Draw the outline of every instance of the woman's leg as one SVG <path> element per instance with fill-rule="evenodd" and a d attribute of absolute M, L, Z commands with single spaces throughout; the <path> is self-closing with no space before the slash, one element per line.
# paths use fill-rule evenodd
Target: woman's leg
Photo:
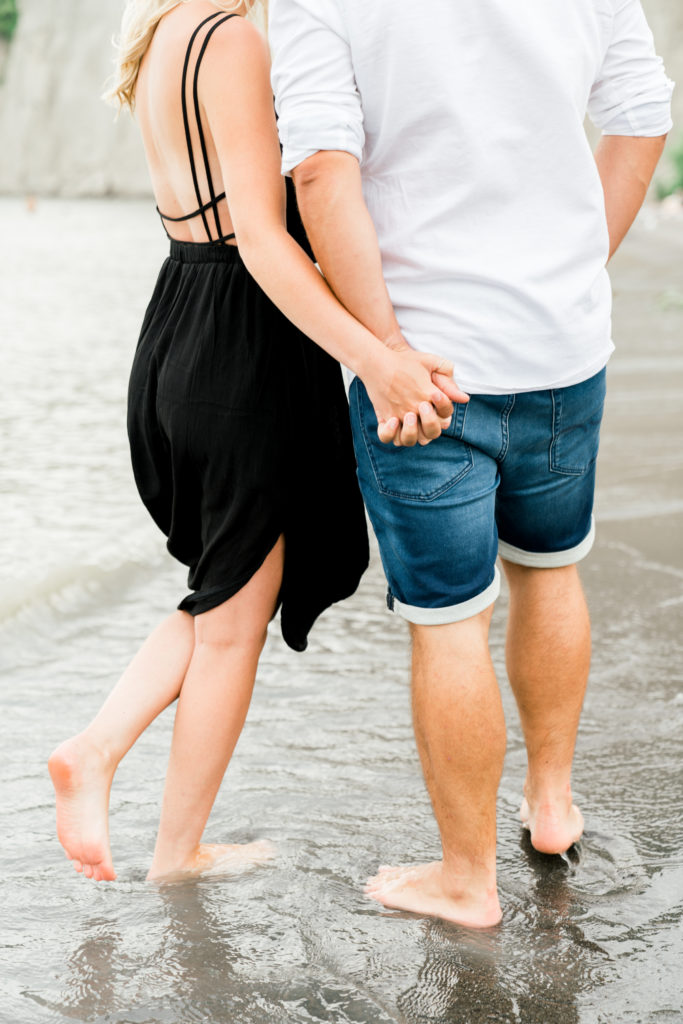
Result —
<path fill-rule="evenodd" d="M 192 616 L 178 610 L 161 623 L 148 638 L 120 679 L 96 716 L 85 730 L 60 745 L 49 759 L 49 769 L 56 792 L 58 837 L 76 869 L 98 880 L 115 878 L 109 844 L 108 817 L 109 795 L 114 774 L 119 762 L 144 730 L 179 694 L 194 649 L 194 628 Z"/>
<path fill-rule="evenodd" d="M 149 878 L 154 879 L 177 872 L 197 872 L 214 867 L 218 859 L 239 857 L 241 849 L 245 859 L 262 859 L 265 851 L 255 843 L 246 848 L 200 845 L 201 836 L 226 769 L 244 724 L 252 692 L 259 657 L 265 641 L 267 626 L 274 613 L 281 584 L 285 542 L 280 538 L 260 569 L 238 593 L 218 607 L 195 618 L 195 647 L 178 703 L 158 836 Z"/>

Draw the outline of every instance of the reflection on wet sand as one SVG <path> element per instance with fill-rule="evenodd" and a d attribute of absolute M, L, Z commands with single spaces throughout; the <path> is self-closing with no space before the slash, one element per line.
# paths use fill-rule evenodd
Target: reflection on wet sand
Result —
<path fill-rule="evenodd" d="M 60 1012 L 68 1019 L 79 1021 L 93 1019 L 105 1015 L 117 1001 L 118 991 L 117 979 L 120 975 L 121 963 L 124 958 L 122 935 L 117 928 L 112 928 L 111 923 L 106 917 L 96 917 L 84 922 L 84 938 L 65 958 L 64 986 L 61 995 L 52 1005 L 52 1009 Z"/>
<path fill-rule="evenodd" d="M 424 927 L 425 960 L 416 983 L 400 994 L 396 1005 L 410 1024 L 429 1021 L 435 1024 L 455 1024 L 465 1020 L 470 1024 L 487 1024 L 492 1021 L 545 1024 L 549 1021 L 576 1024 L 580 1021 L 578 994 L 600 983 L 600 972 L 609 956 L 602 948 L 586 939 L 576 921 L 577 902 L 568 885 L 568 871 L 580 856 L 575 848 L 568 859 L 537 854 L 524 831 L 520 847 L 534 880 L 530 891 L 525 892 L 517 907 L 508 903 L 508 913 L 500 926 L 488 932 L 475 933 L 439 922 L 431 922 Z"/>

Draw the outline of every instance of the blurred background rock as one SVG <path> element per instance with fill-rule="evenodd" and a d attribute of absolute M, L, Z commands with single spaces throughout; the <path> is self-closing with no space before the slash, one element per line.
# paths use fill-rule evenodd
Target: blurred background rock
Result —
<path fill-rule="evenodd" d="M 145 196 L 150 194 L 147 170 L 136 126 L 126 113 L 116 120 L 114 110 L 100 99 L 105 84 L 113 68 L 113 39 L 118 33 L 125 0 L 0 0 L 0 194 L 28 194 L 72 197 Z"/>
<path fill-rule="evenodd" d="M 113 110 L 99 99 L 112 66 L 112 39 L 118 30 L 124 0 L 0 0 L 0 193 L 70 196 L 144 196 L 150 191 L 142 150 L 135 126 L 126 114 L 115 122 Z M 642 0 L 670 76 L 681 83 L 674 96 L 676 127 L 669 142 L 668 156 L 659 170 L 659 185 L 663 191 L 679 183 L 674 158 L 683 145 L 683 4 L 678 0 Z"/>

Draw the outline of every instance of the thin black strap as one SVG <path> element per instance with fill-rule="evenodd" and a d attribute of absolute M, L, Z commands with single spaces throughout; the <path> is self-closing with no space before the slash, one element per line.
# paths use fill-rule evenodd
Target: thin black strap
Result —
<path fill-rule="evenodd" d="M 186 142 L 194 187 L 199 209 L 208 238 L 211 239 L 211 234 L 202 201 L 197 175 L 193 152 L 186 96 L 186 87 L 188 68 L 195 39 L 202 28 L 209 22 L 220 16 L 220 12 L 216 11 L 201 22 L 194 31 L 189 41 L 184 62 L 182 77 L 182 92 L 181 99 Z"/>
<path fill-rule="evenodd" d="M 180 222 L 192 219 L 198 216 L 212 207 L 212 202 L 211 200 L 195 211 L 180 217 L 173 217 L 163 214 L 160 210 L 158 206 L 156 208 L 162 220 L 173 222 Z M 219 202 L 226 197 L 226 193 L 224 192 L 215 198 L 218 203 Z"/>
<path fill-rule="evenodd" d="M 176 241 L 170 234 L 165 223 L 167 220 L 173 222 L 186 221 L 200 215 L 201 211 L 199 210 L 185 216 L 176 218 L 168 217 L 161 212 L 157 205 L 156 209 L 162 221 L 162 225 L 169 240 Z M 208 244 L 223 244 L 236 238 L 235 232 L 230 234 L 221 236 L 215 240 L 211 239 Z M 212 208 L 210 203 L 205 205 L 204 209 Z M 219 201 L 223 196 L 216 197 Z"/>
<path fill-rule="evenodd" d="M 156 209 L 162 221 L 162 225 L 168 238 L 172 241 L 179 241 L 169 234 L 165 221 L 167 220 L 176 222 L 181 221 L 186 221 L 200 215 L 200 211 L 198 210 L 186 216 L 177 218 L 170 218 L 163 215 L 157 205 Z M 215 240 L 211 239 L 208 244 L 222 244 L 227 242 L 236 238 L 235 232 L 230 234 L 221 236 Z M 207 204 L 209 209 L 211 204 Z"/>
<path fill-rule="evenodd" d="M 158 205 L 156 208 L 158 212 L 162 222 L 162 226 L 168 239 L 172 242 L 174 240 L 170 234 L 168 230 L 166 225 L 165 220 L 158 207 Z"/>
<path fill-rule="evenodd" d="M 213 241 L 206 215 L 208 208 L 213 209 L 219 242 L 222 235 L 217 207 L 219 201 L 216 197 L 209 165 L 198 100 L 198 71 L 210 38 L 214 31 L 224 22 L 237 15 L 223 15 L 217 11 L 202 21 L 193 32 L 188 45 L 182 75 L 182 107 L 187 149 L 195 192 L 199 208 L 197 212 L 201 216 L 208 239 Z M 214 23 L 206 34 L 195 68 L 193 88 L 197 126 L 211 199 L 206 205 L 202 201 L 192 143 L 187 102 L 187 78 L 192 49 L 198 34 L 203 27 L 212 20 Z"/>
<path fill-rule="evenodd" d="M 234 14 L 229 14 L 213 24 L 206 34 L 195 65 L 193 88 L 193 94 L 195 114 L 206 175 L 216 227 L 216 232 L 219 240 L 223 237 L 218 208 L 218 200 L 215 194 L 208 156 L 205 136 L 202 124 L 198 93 L 198 82 L 200 66 L 212 35 L 220 26 L 232 18 L 238 16 Z"/>

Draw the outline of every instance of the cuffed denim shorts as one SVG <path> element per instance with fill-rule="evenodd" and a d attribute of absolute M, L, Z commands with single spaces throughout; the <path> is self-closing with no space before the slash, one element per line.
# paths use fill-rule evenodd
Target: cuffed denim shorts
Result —
<path fill-rule="evenodd" d="M 605 394 L 604 370 L 583 383 L 564 388 L 507 395 L 473 395 L 468 404 L 456 405 L 450 427 L 427 446 L 398 447 L 378 441 L 376 416 L 363 384 L 357 377 L 351 385 L 350 404 L 359 480 L 378 543 L 389 588 L 388 606 L 415 624 L 446 624 L 474 616 L 494 602 L 501 588 L 496 556 L 521 565 L 548 569 L 574 564 L 590 551 L 594 539 L 593 508 L 596 462 Z"/>

